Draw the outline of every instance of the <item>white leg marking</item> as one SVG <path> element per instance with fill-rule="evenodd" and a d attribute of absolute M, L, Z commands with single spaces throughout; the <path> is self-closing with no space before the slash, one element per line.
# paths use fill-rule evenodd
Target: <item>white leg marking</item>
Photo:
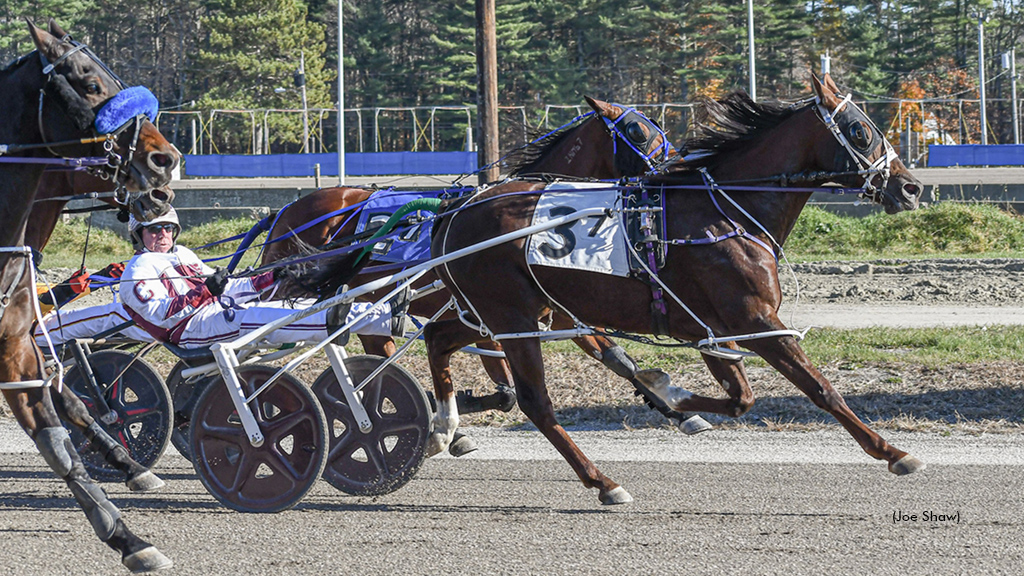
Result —
<path fill-rule="evenodd" d="M 433 429 L 426 447 L 427 457 L 446 451 L 454 436 L 455 431 L 458 426 L 459 420 L 454 393 L 447 398 L 437 402 L 437 411 L 432 422 Z"/>

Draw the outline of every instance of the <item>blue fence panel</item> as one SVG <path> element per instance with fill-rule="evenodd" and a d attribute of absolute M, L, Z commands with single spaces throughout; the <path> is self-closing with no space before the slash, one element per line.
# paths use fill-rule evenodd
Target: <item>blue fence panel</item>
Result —
<path fill-rule="evenodd" d="M 965 166 L 1007 166 L 1024 165 L 1024 145 L 930 145 L 928 151 L 928 167 Z"/>
<path fill-rule="evenodd" d="M 220 177 L 312 177 L 315 172 L 314 165 L 319 164 L 322 176 L 338 176 L 337 153 L 319 153 L 313 154 L 223 155 L 184 155 L 184 173 L 189 176 Z M 401 152 L 345 153 L 346 175 L 353 176 L 403 175 L 440 175 L 473 173 L 477 168 L 477 152 Z"/>

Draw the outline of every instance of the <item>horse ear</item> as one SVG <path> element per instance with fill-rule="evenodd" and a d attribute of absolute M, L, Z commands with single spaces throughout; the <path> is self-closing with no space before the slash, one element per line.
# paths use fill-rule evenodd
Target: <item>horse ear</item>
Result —
<path fill-rule="evenodd" d="M 37 26 L 30 20 L 26 18 L 29 28 L 29 32 L 37 49 L 50 60 L 55 60 L 58 56 L 56 53 L 57 49 L 60 44 L 60 40 L 45 30 Z"/>
<path fill-rule="evenodd" d="M 836 108 L 840 103 L 833 90 L 828 88 L 818 79 L 816 75 L 812 73 L 812 86 L 819 99 L 828 109 L 832 110 Z M 830 81 L 826 74 L 826 82 Z"/>
<path fill-rule="evenodd" d="M 58 38 L 63 38 L 67 36 L 67 32 L 62 29 L 52 17 L 49 22 L 49 30 L 52 35 Z"/>
<path fill-rule="evenodd" d="M 583 96 L 587 102 L 595 112 L 612 120 L 617 119 L 622 113 L 622 109 L 606 102 L 592 98 L 588 96 Z"/>
<path fill-rule="evenodd" d="M 830 90 L 834 93 L 838 95 L 841 91 L 829 73 L 826 73 L 823 78 L 824 86 Z"/>

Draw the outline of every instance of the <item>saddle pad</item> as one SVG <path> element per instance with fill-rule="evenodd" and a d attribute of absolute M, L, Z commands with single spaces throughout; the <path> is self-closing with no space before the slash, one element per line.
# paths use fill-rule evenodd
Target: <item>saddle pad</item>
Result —
<path fill-rule="evenodd" d="M 594 216 L 579 220 L 568 222 L 554 228 L 534 234 L 530 237 L 526 247 L 528 264 L 582 270 L 625 277 L 630 274 L 625 236 L 618 216 L 610 218 L 606 216 Z M 583 209 L 598 207 L 612 209 L 619 207 L 619 191 L 609 184 L 593 183 L 557 183 L 547 188 L 538 201 L 531 225 L 541 224 L 573 213 Z"/>
<path fill-rule="evenodd" d="M 390 235 L 375 246 L 372 257 L 374 260 L 394 263 L 430 259 L 430 239 L 433 220 L 427 220 L 413 226 L 396 228 L 397 235 Z M 356 233 L 379 228 L 402 206 L 409 202 L 423 198 L 437 198 L 452 191 L 440 190 L 422 192 L 412 191 L 384 190 L 371 195 L 361 210 L 357 224 Z"/>

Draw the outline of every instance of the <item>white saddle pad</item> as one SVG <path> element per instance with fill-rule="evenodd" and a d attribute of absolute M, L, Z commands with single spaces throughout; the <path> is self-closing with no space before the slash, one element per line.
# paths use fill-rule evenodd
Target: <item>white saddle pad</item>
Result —
<path fill-rule="evenodd" d="M 557 227 L 532 235 L 527 244 L 527 264 L 582 270 L 626 277 L 629 273 L 625 234 L 620 222 L 621 214 L 610 216 L 594 216 L 566 223 Z M 609 184 L 599 183 L 555 183 L 548 187 L 539 200 L 533 216 L 532 224 L 536 225 L 571 214 L 583 209 L 597 207 L 612 209 L 618 207 L 619 191 Z"/>

